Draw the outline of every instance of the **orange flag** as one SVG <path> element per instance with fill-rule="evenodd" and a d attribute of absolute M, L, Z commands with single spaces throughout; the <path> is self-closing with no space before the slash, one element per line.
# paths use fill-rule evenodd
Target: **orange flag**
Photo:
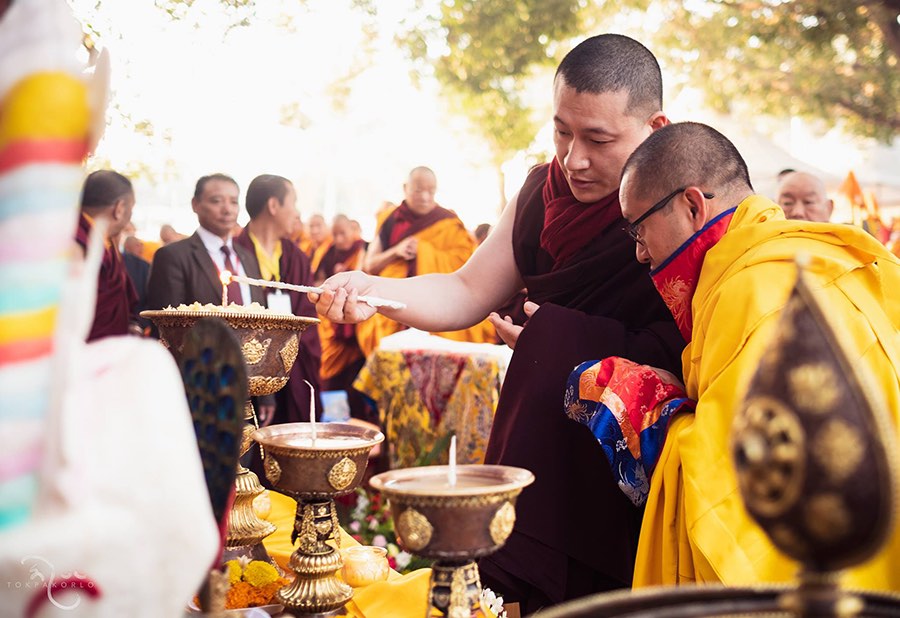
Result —
<path fill-rule="evenodd" d="M 847 199 L 851 206 L 853 222 L 864 221 L 868 212 L 863 192 L 859 184 L 853 171 L 851 170 L 837 191 Z"/>

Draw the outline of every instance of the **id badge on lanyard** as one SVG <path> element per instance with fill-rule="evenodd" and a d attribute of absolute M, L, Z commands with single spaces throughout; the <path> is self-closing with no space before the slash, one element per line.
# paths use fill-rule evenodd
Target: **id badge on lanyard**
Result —
<path fill-rule="evenodd" d="M 290 295 L 284 293 L 280 290 L 267 293 L 267 305 L 269 310 L 276 313 L 285 314 L 292 314 L 292 309 Z"/>

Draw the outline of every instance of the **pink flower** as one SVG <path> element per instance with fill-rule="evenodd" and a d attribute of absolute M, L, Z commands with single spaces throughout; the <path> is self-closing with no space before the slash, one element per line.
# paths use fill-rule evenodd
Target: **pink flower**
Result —
<path fill-rule="evenodd" d="M 386 547 L 387 543 L 387 538 L 383 535 L 379 534 L 374 536 L 372 541 L 373 545 L 380 547 Z"/>
<path fill-rule="evenodd" d="M 353 532 L 359 532 L 361 527 L 360 522 L 358 521 L 352 521 L 349 525 L 350 530 Z"/>

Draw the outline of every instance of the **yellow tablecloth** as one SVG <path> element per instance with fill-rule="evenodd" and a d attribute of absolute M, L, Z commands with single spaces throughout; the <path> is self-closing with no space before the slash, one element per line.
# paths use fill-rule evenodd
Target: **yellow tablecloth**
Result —
<path fill-rule="evenodd" d="M 377 349 L 369 357 L 352 386 L 374 400 L 378 408 L 385 434 L 391 468 L 409 467 L 420 464 L 419 458 L 431 451 L 438 439 L 451 434 L 457 435 L 457 462 L 467 464 L 483 463 L 485 453 L 506 367 L 506 359 L 496 353 L 498 346 L 441 341 L 447 349 Z M 445 450 L 432 463 L 448 463 Z M 431 336 L 427 341 L 439 339 Z"/>
<path fill-rule="evenodd" d="M 359 618 L 421 618 L 426 615 L 430 569 L 419 569 L 404 576 L 392 570 L 388 581 L 354 589 L 353 597 L 346 607 L 348 616 Z M 270 490 L 271 512 L 268 518 L 276 527 L 276 531 L 264 541 L 264 545 L 270 556 L 285 568 L 294 549 L 290 539 L 296 512 L 296 502 L 292 498 Z M 342 529 L 341 534 L 341 548 L 360 544 Z"/>

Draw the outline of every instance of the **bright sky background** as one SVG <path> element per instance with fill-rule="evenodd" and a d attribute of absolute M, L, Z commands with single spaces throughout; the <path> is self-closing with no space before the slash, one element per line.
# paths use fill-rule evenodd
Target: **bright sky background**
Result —
<path fill-rule="evenodd" d="M 156 188 L 140 182 L 134 220 L 142 237 L 153 238 L 164 221 L 187 233 L 197 226 L 189 204 L 195 180 L 204 174 L 220 171 L 236 177 L 243 191 L 254 176 L 264 173 L 282 174 L 296 183 L 302 217 L 321 211 L 328 216 L 342 212 L 359 219 L 368 234 L 374 229 L 374 212 L 384 199 L 399 203 L 406 174 L 415 165 L 429 165 L 438 176 L 438 203 L 455 210 L 469 227 L 497 218 L 497 182 L 483 143 L 472 136 L 465 120 L 448 112 L 432 82 L 416 89 L 410 81 L 409 64 L 393 41 L 394 28 L 413 3 L 402 0 L 379 4 L 380 35 L 367 59 L 361 31 L 364 15 L 335 0 L 310 0 L 304 9 L 294 0 L 259 1 L 252 28 L 236 28 L 221 36 L 228 23 L 214 0 L 197 0 L 194 10 L 208 8 L 202 28 L 194 30 L 191 20 L 173 22 L 150 2 L 104 2 L 98 15 L 91 0 L 72 0 L 77 16 L 100 31 L 121 33 L 121 39 L 99 40 L 113 55 L 113 100 L 136 121 L 149 118 L 156 132 L 148 148 L 148 138 L 113 122 L 95 156 L 124 170 L 131 161 L 146 161 L 151 168 L 162 170 L 170 158 L 176 167 Z M 356 62 L 371 65 L 352 82 L 345 111 L 335 111 L 324 89 Z M 282 106 L 296 102 L 310 124 L 304 129 L 280 125 Z M 512 193 L 522 181 L 527 167 L 511 165 L 508 184 Z M 291 17 L 293 28 L 276 27 L 280 14 Z M 161 136 L 166 130 L 172 138 L 168 143 Z"/>
<path fill-rule="evenodd" d="M 405 174 L 416 165 L 432 166 L 438 177 L 438 203 L 456 211 L 469 227 L 496 220 L 498 205 L 497 180 L 485 146 L 463 118 L 448 111 L 433 80 L 414 86 L 409 63 L 393 40 L 401 21 L 413 14 L 414 0 L 377 1 L 377 37 L 367 49 L 363 32 L 366 15 L 349 7 L 349 0 L 259 0 L 252 16 L 252 27 L 226 30 L 233 20 L 216 0 L 196 0 L 187 20 L 173 21 L 150 0 L 103 1 L 98 13 L 95 0 L 69 0 L 78 18 L 100 32 L 99 45 L 109 49 L 113 60 L 113 102 L 135 122 L 150 120 L 155 131 L 150 138 L 122 125 L 115 111 L 110 113 L 111 122 L 95 156 L 126 173 L 139 161 L 159 174 L 156 183 L 138 180 L 134 221 L 142 238 L 155 239 L 162 222 L 188 234 L 197 227 L 190 200 L 197 177 L 219 171 L 234 176 L 243 190 L 254 176 L 264 173 L 282 174 L 295 182 L 303 220 L 316 211 L 329 217 L 342 212 L 360 221 L 367 237 L 374 231 L 374 213 L 383 200 L 400 201 Z M 748 160 L 759 192 L 772 193 L 774 172 L 789 165 L 827 173 L 835 186 L 852 167 L 862 179 L 896 177 L 891 152 L 832 132 L 825 138 L 799 122 L 717 118 L 703 113 L 697 93 L 687 90 L 665 104 L 672 120 L 702 120 L 729 135 Z M 345 109 L 336 109 L 328 88 L 354 67 L 364 69 L 351 81 Z M 511 196 L 520 185 L 530 164 L 523 155 L 505 166 L 507 195 Z M 536 111 L 550 120 L 551 71 L 545 82 L 534 85 Z M 306 128 L 281 124 L 283 107 L 293 104 L 305 116 Z M 534 150 L 550 152 L 552 145 L 549 123 L 537 136 Z M 753 132 L 759 127 L 776 136 L 773 142 Z"/>

